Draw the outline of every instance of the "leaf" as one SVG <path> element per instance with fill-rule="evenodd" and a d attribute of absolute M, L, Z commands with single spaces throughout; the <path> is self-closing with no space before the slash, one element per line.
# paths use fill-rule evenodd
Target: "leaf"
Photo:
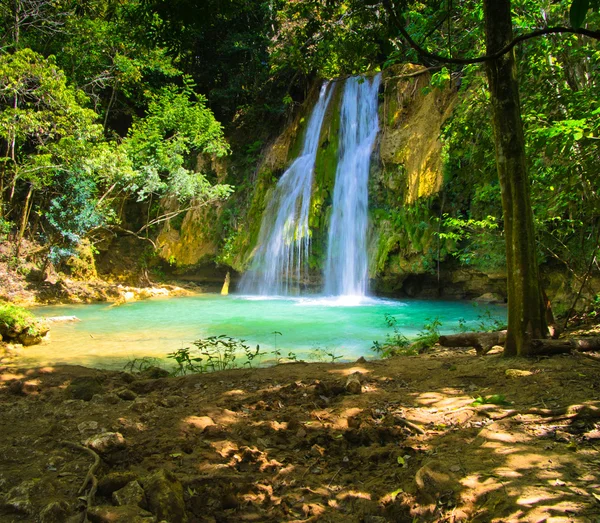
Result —
<path fill-rule="evenodd" d="M 571 26 L 574 28 L 578 28 L 582 26 L 585 20 L 589 6 L 589 0 L 573 0 L 570 9 L 570 14 L 569 12 Z"/>
<path fill-rule="evenodd" d="M 398 488 L 398 489 L 390 493 L 391 500 L 394 501 L 398 495 L 404 492 L 402 488 Z"/>
<path fill-rule="evenodd" d="M 405 457 L 399 456 L 398 455 L 397 460 L 398 464 L 404 467 L 406 466 L 406 462 L 404 458 Z"/>

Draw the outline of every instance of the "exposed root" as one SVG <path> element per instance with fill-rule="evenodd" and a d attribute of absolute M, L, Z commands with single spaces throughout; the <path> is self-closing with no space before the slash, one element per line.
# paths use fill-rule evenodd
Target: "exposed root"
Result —
<path fill-rule="evenodd" d="M 81 496 L 91 481 L 91 486 L 85 498 L 86 502 L 86 508 L 84 522 L 88 522 L 87 513 L 92 507 L 98 483 L 95 473 L 100 464 L 100 456 L 90 448 L 68 441 L 62 441 L 62 444 L 71 448 L 85 452 L 92 456 L 94 460 L 92 464 L 89 468 L 85 478 L 77 494 Z"/>

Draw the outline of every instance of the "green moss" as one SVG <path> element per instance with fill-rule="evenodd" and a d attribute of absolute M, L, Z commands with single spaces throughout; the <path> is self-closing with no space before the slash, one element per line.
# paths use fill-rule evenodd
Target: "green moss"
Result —
<path fill-rule="evenodd" d="M 270 169 L 264 169 L 258 173 L 251 204 L 245 219 L 240 222 L 234 236 L 234 240 L 230 244 L 227 259 L 222 260 L 238 271 L 243 271 L 253 250 L 257 243 L 264 211 L 269 200 L 273 189 L 277 181 Z"/>
<path fill-rule="evenodd" d="M 0 302 L 0 327 L 10 329 L 18 329 L 19 332 L 28 327 L 35 319 L 34 315 L 24 308 L 5 302 Z"/>
<path fill-rule="evenodd" d="M 26 345 L 30 345 L 35 343 L 39 343 L 41 337 L 47 333 L 48 329 L 44 324 L 37 320 L 34 315 L 27 310 L 23 308 L 7 302 L 0 301 L 0 339 L 4 338 L 11 340 L 15 340 Z"/>
<path fill-rule="evenodd" d="M 316 156 L 311 205 L 309 216 L 309 225 L 312 237 L 311 250 L 311 268 L 317 269 L 322 268 L 326 250 L 328 224 L 330 217 L 338 158 L 340 119 L 340 105 L 342 100 L 343 86 L 337 82 L 333 87 L 332 98 L 324 116 L 319 145 Z"/>

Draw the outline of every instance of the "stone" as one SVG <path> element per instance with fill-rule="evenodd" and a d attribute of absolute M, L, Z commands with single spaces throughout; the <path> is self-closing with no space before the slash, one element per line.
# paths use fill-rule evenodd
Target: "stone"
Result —
<path fill-rule="evenodd" d="M 23 482 L 9 491 L 0 507 L 2 506 L 10 511 L 28 515 L 33 513 L 31 498 L 33 489 L 35 489 L 36 483 L 34 480 L 28 480 Z"/>
<path fill-rule="evenodd" d="M 157 516 L 159 521 L 165 520 L 171 523 L 184 523 L 188 521 L 186 513 L 182 486 L 173 473 L 161 469 L 145 479 L 142 483 L 146 497 L 147 505 L 150 511 Z"/>
<path fill-rule="evenodd" d="M 119 403 L 120 399 L 116 394 L 112 393 L 107 393 L 105 394 L 95 394 L 92 398 L 91 402 L 98 404 L 104 404 L 113 405 Z"/>
<path fill-rule="evenodd" d="M 121 450 L 126 447 L 126 439 L 118 432 L 105 432 L 107 433 L 98 434 L 86 440 L 85 445 L 100 454 L 106 454 Z"/>
<path fill-rule="evenodd" d="M 39 518 L 40 523 L 64 523 L 67 519 L 68 513 L 72 510 L 67 502 L 63 500 L 64 501 L 58 501 L 52 502 L 42 509 L 40 513 Z"/>
<path fill-rule="evenodd" d="M 132 401 L 136 399 L 137 398 L 137 394 L 129 389 L 123 389 L 116 392 L 117 396 L 121 399 L 127 401 Z"/>
<path fill-rule="evenodd" d="M 346 391 L 351 394 L 362 394 L 361 374 L 357 372 L 348 376 L 345 386 Z"/>
<path fill-rule="evenodd" d="M 505 302 L 504 298 L 498 294 L 490 292 L 488 292 L 472 300 L 479 303 L 494 304 L 500 304 Z"/>
<path fill-rule="evenodd" d="M 150 402 L 147 398 L 137 397 L 133 402 L 130 408 L 135 412 L 140 413 L 144 413 L 154 409 L 154 404 Z"/>
<path fill-rule="evenodd" d="M 110 472 L 98 480 L 98 493 L 103 496 L 108 497 L 112 495 L 112 493 L 123 488 L 130 483 L 137 480 L 137 475 L 133 472 L 128 471 L 124 472 Z"/>
<path fill-rule="evenodd" d="M 180 396 L 170 395 L 160 400 L 160 405 L 166 408 L 172 408 L 178 406 L 182 404 L 183 400 Z"/>
<path fill-rule="evenodd" d="M 98 422 L 94 421 L 86 421 L 78 424 L 77 428 L 81 434 L 88 434 L 86 433 L 92 434 L 97 432 L 98 430 Z"/>
<path fill-rule="evenodd" d="M 532 372 L 518 369 L 506 369 L 505 371 L 505 375 L 510 378 L 517 378 L 521 377 L 530 376 L 533 374 Z"/>
<path fill-rule="evenodd" d="M 91 508 L 87 513 L 88 518 L 91 523 L 156 523 L 157 519 L 149 512 L 137 506 L 126 505 L 124 506 L 96 506 Z"/>
<path fill-rule="evenodd" d="M 145 508 L 145 496 L 144 491 L 138 481 L 131 481 L 124 487 L 112 493 L 112 498 L 113 504 L 120 506 L 131 505 Z"/>
<path fill-rule="evenodd" d="M 101 382 L 96 377 L 78 377 L 73 379 L 67 389 L 73 399 L 76 399 L 86 401 L 90 401 L 95 394 L 101 394 L 103 390 Z"/>

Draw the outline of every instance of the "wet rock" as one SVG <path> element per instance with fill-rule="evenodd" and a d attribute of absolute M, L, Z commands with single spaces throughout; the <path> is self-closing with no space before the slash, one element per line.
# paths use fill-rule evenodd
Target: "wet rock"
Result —
<path fill-rule="evenodd" d="M 102 385 L 99 379 L 95 377 L 78 377 L 74 378 L 67 389 L 73 399 L 88 401 L 90 401 L 95 394 L 101 394 L 103 390 Z"/>
<path fill-rule="evenodd" d="M 160 470 L 143 480 L 143 486 L 149 510 L 156 515 L 159 521 L 165 520 L 171 523 L 183 523 L 187 522 L 187 516 L 185 510 L 182 485 L 172 473 L 164 470 Z"/>
<path fill-rule="evenodd" d="M 117 396 L 121 399 L 127 401 L 132 401 L 136 399 L 137 398 L 137 394 L 129 389 L 123 389 L 116 392 Z"/>
<path fill-rule="evenodd" d="M 126 447 L 126 439 L 118 432 L 108 432 L 96 435 L 86 440 L 85 445 L 98 453 L 102 455 L 122 450 Z"/>
<path fill-rule="evenodd" d="M 110 506 L 100 506 L 92 507 L 88 512 L 88 518 L 91 523 L 156 523 L 157 520 L 151 513 L 136 506 L 127 505 L 118 507 Z M 172 521 L 168 519 L 169 523 Z"/>
<path fill-rule="evenodd" d="M 345 386 L 345 390 L 350 394 L 362 394 L 362 384 L 361 382 L 362 376 L 358 371 L 348 376 Z"/>
<path fill-rule="evenodd" d="M 69 504 L 65 501 L 61 501 L 57 502 L 52 502 L 42 509 L 40 513 L 39 518 L 40 523 L 64 523 L 68 519 L 68 515 L 71 510 Z"/>
<path fill-rule="evenodd" d="M 126 472 L 113 472 L 106 475 L 99 479 L 98 486 L 98 493 L 103 496 L 107 497 L 112 495 L 112 493 L 123 488 L 128 484 L 136 480 L 137 476 L 134 472 L 128 471 Z"/>
<path fill-rule="evenodd" d="M 124 487 L 112 493 L 112 500 L 115 505 L 120 506 L 130 505 L 145 508 L 145 498 L 144 491 L 138 481 L 131 481 Z"/>

